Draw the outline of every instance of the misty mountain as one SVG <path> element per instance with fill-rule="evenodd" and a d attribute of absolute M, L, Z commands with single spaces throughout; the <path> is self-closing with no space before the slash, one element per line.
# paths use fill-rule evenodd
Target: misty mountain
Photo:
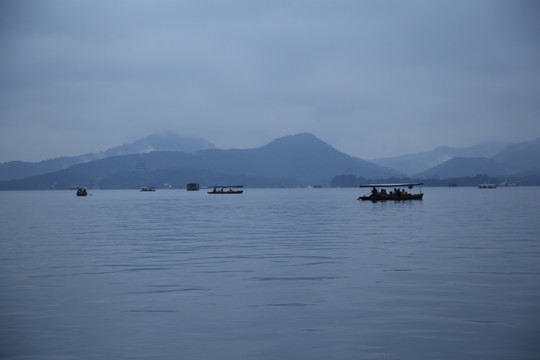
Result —
<path fill-rule="evenodd" d="M 370 161 L 378 165 L 394 169 L 409 176 L 421 173 L 433 167 L 443 163 L 456 157 L 467 158 L 491 157 L 500 152 L 508 146 L 508 143 L 502 142 L 487 142 L 482 144 L 463 148 L 459 148 L 444 146 L 438 147 L 433 150 L 429 151 L 412 154 L 408 154 L 395 157 L 376 158 Z"/>
<path fill-rule="evenodd" d="M 472 176 L 479 174 L 487 174 L 491 176 L 495 176 L 516 177 L 528 175 L 540 175 L 540 138 L 535 140 L 507 146 L 505 149 L 491 157 L 482 157 L 472 158 L 456 157 L 425 171 L 416 174 L 415 177 L 424 178 L 430 178 L 435 177 L 442 178 Z"/>
<path fill-rule="evenodd" d="M 178 166 L 170 167 L 171 164 L 188 163 L 194 162 L 190 154 L 175 152 L 154 152 L 146 154 L 117 156 L 76 165 L 63 170 L 18 180 L 0 181 L 0 190 L 14 189 L 21 190 L 31 190 L 68 189 L 74 186 L 81 186 L 89 188 L 114 189 L 135 189 L 147 186 L 182 188 L 189 182 L 195 182 L 206 185 L 223 184 L 242 184 L 253 187 L 278 186 L 292 186 L 297 183 L 283 179 L 268 179 L 254 176 L 244 175 L 227 174 L 201 169 Z"/>
<path fill-rule="evenodd" d="M 71 157 L 62 157 L 46 160 L 39 162 L 28 162 L 14 161 L 0 164 L 0 180 L 15 180 L 68 168 L 73 165 L 92 161 L 114 156 L 131 154 L 146 153 L 154 151 L 171 151 L 192 152 L 205 149 L 215 148 L 215 145 L 208 141 L 201 138 L 180 136 L 172 133 L 161 133 L 159 134 L 154 134 L 131 143 L 115 147 L 102 152 L 92 153 Z"/>
<path fill-rule="evenodd" d="M 167 151 L 184 152 L 189 153 L 205 149 L 212 149 L 217 147 L 214 144 L 204 139 L 197 137 L 180 136 L 173 133 L 157 133 L 128 144 L 121 145 L 97 154 L 101 158 L 121 155 L 147 153 L 157 151 Z"/>
<path fill-rule="evenodd" d="M 379 166 L 341 152 L 309 133 L 304 133 L 280 138 L 260 148 L 245 150 L 206 150 L 197 153 L 204 167 L 210 169 L 230 173 L 248 174 L 265 177 L 280 178 L 291 178 L 305 185 L 315 184 L 328 185 L 334 176 L 341 173 L 351 173 L 361 176 L 374 176 L 387 177 L 397 175 L 396 171 Z"/>
<path fill-rule="evenodd" d="M 499 176 L 508 174 L 508 170 L 507 166 L 495 160 L 487 158 L 470 158 L 456 157 L 425 171 L 415 175 L 415 178 L 420 178 L 424 179 L 429 178 L 441 178 L 439 179 L 450 178 L 472 176 L 479 174 L 488 174 L 491 176 Z"/>
<path fill-rule="evenodd" d="M 180 178 L 188 182 L 197 182 L 207 185 L 229 181 L 255 186 L 273 186 L 328 185 L 335 174 L 348 173 L 366 177 L 389 177 L 397 174 L 395 171 L 381 167 L 343 153 L 310 134 L 299 134 L 278 139 L 265 146 L 256 149 L 236 150 L 202 150 L 191 153 L 179 152 L 155 152 L 133 155 L 115 156 L 72 166 L 66 169 L 20 180 L 0 182 L 0 189 L 31 189 L 36 188 L 47 189 L 51 188 L 64 189 L 74 185 L 83 185 L 88 187 L 115 188 L 149 186 L 160 186 L 177 183 Z"/>
<path fill-rule="evenodd" d="M 540 173 L 540 137 L 538 139 L 509 146 L 491 158 L 506 165 L 512 173 L 525 173 L 536 172 Z"/>

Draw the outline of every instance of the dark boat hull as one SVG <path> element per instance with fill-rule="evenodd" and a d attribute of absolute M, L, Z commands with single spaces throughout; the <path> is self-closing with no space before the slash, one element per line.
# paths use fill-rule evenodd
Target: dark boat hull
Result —
<path fill-rule="evenodd" d="M 416 200 L 422 200 L 423 196 L 423 192 L 419 194 L 409 194 L 393 195 L 389 194 L 383 195 L 376 195 L 362 196 L 357 199 L 360 200 L 367 200 L 375 202 L 378 201 L 389 201 L 389 200 L 393 201 Z"/>
<path fill-rule="evenodd" d="M 239 191 L 234 190 L 231 190 L 227 191 L 212 191 L 207 193 L 210 194 L 242 194 L 243 192 L 243 190 L 237 190 Z"/>

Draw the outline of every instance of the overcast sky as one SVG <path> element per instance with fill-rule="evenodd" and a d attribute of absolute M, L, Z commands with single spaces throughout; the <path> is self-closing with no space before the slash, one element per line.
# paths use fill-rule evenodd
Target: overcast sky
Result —
<path fill-rule="evenodd" d="M 439 145 L 467 146 L 490 140 L 526 141 L 540 136 L 540 2 L 532 0 L 370 1 L 253 1 L 105 0 L 101 1 L 49 0 L 0 0 L 0 162 L 15 160 L 36 161 L 63 155 L 73 155 L 101 151 L 158 132 L 168 131 L 205 138 L 222 148 L 251 148 L 261 146 L 279 137 L 308 131 L 342 151 L 364 159 L 430 150 Z"/>

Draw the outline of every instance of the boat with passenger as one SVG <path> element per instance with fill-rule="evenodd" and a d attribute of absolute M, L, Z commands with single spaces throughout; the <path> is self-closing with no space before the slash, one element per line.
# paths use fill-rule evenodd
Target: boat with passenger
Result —
<path fill-rule="evenodd" d="M 87 196 L 87 190 L 84 188 L 78 188 L 76 194 L 78 196 Z"/>
<path fill-rule="evenodd" d="M 234 186 L 213 186 L 213 190 L 208 192 L 208 194 L 242 194 L 244 190 L 241 190 L 242 187 L 243 189 L 243 185 L 236 185 Z M 240 190 L 234 190 L 236 189 L 240 189 Z"/>
<path fill-rule="evenodd" d="M 399 183 L 395 184 L 363 184 L 359 186 L 362 188 L 372 188 L 371 193 L 359 197 L 358 200 L 368 200 L 373 202 L 393 200 L 393 201 L 416 200 L 423 200 L 423 195 L 420 186 L 425 185 L 422 183 Z M 405 190 L 405 188 L 412 190 L 416 185 L 419 189 L 419 193 L 411 193 Z M 389 191 L 387 191 L 387 188 L 394 188 Z"/>
<path fill-rule="evenodd" d="M 143 187 L 139 190 L 142 192 L 152 192 L 156 191 L 156 188 L 154 187 Z"/>
<path fill-rule="evenodd" d="M 487 182 L 481 184 L 480 185 L 479 183 L 478 188 L 483 189 L 495 189 L 497 186 L 494 184 Z"/>

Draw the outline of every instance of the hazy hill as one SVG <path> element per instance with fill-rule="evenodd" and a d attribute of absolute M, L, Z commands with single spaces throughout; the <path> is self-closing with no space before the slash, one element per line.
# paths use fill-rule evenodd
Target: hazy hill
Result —
<path fill-rule="evenodd" d="M 310 185 L 318 184 L 327 185 L 336 174 L 349 173 L 366 177 L 388 177 L 398 174 L 393 170 L 384 168 L 341 152 L 311 134 L 303 133 L 277 139 L 267 145 L 256 149 L 242 150 L 209 150 L 198 152 L 197 154 L 205 168 L 230 173 L 247 174 L 266 177 L 279 178 L 291 178 L 303 184 Z"/>
<path fill-rule="evenodd" d="M 112 148 L 102 153 L 98 153 L 97 156 L 107 157 L 120 155 L 146 153 L 157 151 L 170 151 L 191 153 L 199 150 L 217 148 L 214 144 L 204 139 L 197 137 L 180 136 L 173 133 L 157 133 L 131 143 Z"/>
<path fill-rule="evenodd" d="M 299 134 L 278 139 L 267 145 L 257 149 L 237 150 L 202 150 L 191 153 L 177 152 L 156 152 L 134 155 L 115 156 L 72 166 L 66 169 L 16 181 L 0 182 L 0 189 L 30 188 L 53 188 L 64 189 L 74 185 L 109 188 L 148 186 L 161 186 L 165 183 L 170 184 L 178 182 L 178 178 L 189 179 L 209 185 L 205 179 L 211 179 L 221 183 L 227 180 L 237 183 L 242 180 L 258 186 L 329 185 L 332 178 L 338 173 L 348 173 L 366 177 L 388 177 L 397 173 L 340 152 L 311 134 Z M 133 183 L 134 178 L 139 179 L 148 183 Z"/>
<path fill-rule="evenodd" d="M 134 189 L 149 186 L 164 187 L 166 183 L 174 188 L 184 188 L 187 183 L 196 182 L 204 185 L 229 184 L 240 184 L 257 187 L 272 186 L 290 186 L 297 185 L 296 182 L 285 179 L 268 179 L 255 176 L 232 174 L 226 174 L 209 170 L 191 167 L 199 161 L 196 155 L 180 152 L 151 152 L 151 153 L 116 156 L 75 165 L 68 168 L 49 173 L 16 180 L 0 181 L 0 190 L 7 190 L 11 189 L 26 190 L 68 189 L 73 186 L 81 186 L 89 188 L 116 189 Z"/>
<path fill-rule="evenodd" d="M 27 177 L 46 173 L 67 168 L 73 165 L 92 161 L 114 156 L 130 154 L 146 153 L 154 151 L 173 151 L 192 152 L 204 149 L 215 148 L 215 145 L 208 141 L 200 138 L 190 137 L 185 137 L 170 133 L 163 133 L 159 134 L 154 134 L 129 144 L 126 144 L 109 149 L 103 152 L 92 153 L 71 157 L 63 157 L 46 160 L 39 162 L 28 162 L 14 161 L 0 164 L 0 180 L 6 180 L 21 179 Z"/>
<path fill-rule="evenodd" d="M 450 178 L 472 176 L 479 174 L 486 174 L 493 176 L 507 175 L 508 171 L 507 166 L 495 160 L 487 158 L 467 158 L 457 157 L 436 166 L 428 170 L 415 175 L 415 178 L 419 178 L 423 179 L 430 178 Z"/>
<path fill-rule="evenodd" d="M 511 172 L 529 172 L 533 171 L 540 172 L 540 137 L 538 139 L 509 146 L 491 158 L 506 165 Z"/>
<path fill-rule="evenodd" d="M 456 157 L 467 158 L 490 157 L 498 153 L 508 146 L 508 143 L 500 142 L 488 142 L 482 144 L 463 148 L 459 148 L 444 146 L 438 147 L 433 150 L 419 153 L 402 155 L 403 156 L 380 158 L 374 159 L 370 161 L 381 166 L 395 169 L 401 173 L 409 176 L 423 172 L 435 166 L 443 163 Z"/>
<path fill-rule="evenodd" d="M 415 175 L 415 177 L 424 178 L 436 177 L 441 178 L 472 176 L 479 174 L 487 174 L 491 176 L 517 177 L 521 176 L 540 175 L 540 138 L 535 140 L 507 146 L 505 149 L 491 157 L 485 157 L 469 158 L 457 157 Z"/>
<path fill-rule="evenodd" d="M 27 176 L 23 179 L 0 181 L 0 189 L 65 189 L 75 185 L 104 188 L 135 188 L 143 186 L 163 186 L 167 184 L 182 188 L 188 182 L 198 182 L 205 185 L 213 185 L 217 183 L 231 183 L 262 187 L 319 185 L 328 186 L 336 176 L 345 174 L 355 181 L 360 178 L 367 179 L 385 179 L 402 176 L 398 171 L 377 165 L 341 152 L 311 134 L 304 133 L 280 138 L 264 146 L 253 149 L 234 149 L 228 150 L 210 149 L 187 151 L 199 147 L 206 148 L 214 146 L 200 139 L 190 144 L 174 135 L 153 135 L 130 144 L 120 146 L 92 156 L 103 156 L 104 158 L 91 160 L 89 155 L 72 158 L 60 158 L 33 164 L 31 171 L 18 169 L 19 173 Z M 509 146 L 492 157 L 456 157 L 416 174 L 414 178 L 433 179 L 472 177 L 481 174 L 505 177 L 501 180 L 510 179 L 521 183 L 536 184 L 540 178 L 540 139 L 532 141 Z M 470 154 L 475 153 L 492 153 L 499 145 L 485 145 L 463 149 L 441 147 L 423 154 L 427 160 L 441 159 L 453 152 Z M 0 164 L 0 173 L 12 171 L 17 162 Z M 409 159 L 401 157 L 402 162 L 422 159 L 416 154 Z M 48 162 L 54 162 L 54 166 L 63 169 L 47 170 Z M 117 155 L 125 152 L 137 152 L 139 154 Z M 40 171 L 46 173 L 32 176 L 32 172 Z M 75 165 L 69 162 L 78 161 L 86 161 Z M 150 151 L 158 148 L 170 151 Z"/>

